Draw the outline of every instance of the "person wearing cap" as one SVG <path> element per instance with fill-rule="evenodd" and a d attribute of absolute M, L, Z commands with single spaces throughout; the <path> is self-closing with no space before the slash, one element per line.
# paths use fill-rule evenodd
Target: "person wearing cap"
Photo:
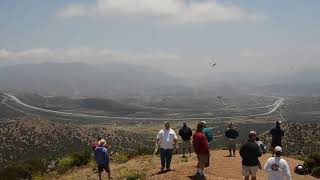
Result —
<path fill-rule="evenodd" d="M 275 156 L 268 159 L 264 166 L 264 170 L 268 173 L 268 180 L 291 180 L 291 175 L 290 170 L 288 164 L 285 160 L 281 158 L 282 150 L 283 149 L 279 146 L 276 146 L 274 149 Z"/>
<path fill-rule="evenodd" d="M 225 135 L 227 138 L 229 153 L 229 157 L 236 156 L 235 151 L 236 153 L 236 140 L 239 135 L 238 131 L 236 130 L 235 129 L 234 124 L 232 123 L 230 123 L 227 130 L 225 131 Z M 233 150 L 233 154 L 232 156 L 232 152 Z"/>
<path fill-rule="evenodd" d="M 158 134 L 157 136 L 157 140 L 156 142 L 159 147 L 160 145 L 160 151 L 161 167 L 161 171 L 164 171 L 165 167 L 167 171 L 171 171 L 170 166 L 171 164 L 172 154 L 174 146 L 178 149 L 177 142 L 177 136 L 174 130 L 170 128 L 170 122 L 166 121 L 165 124 L 165 128 L 161 129 Z"/>
<path fill-rule="evenodd" d="M 284 135 L 284 131 L 281 128 L 281 121 L 277 121 L 276 124 L 276 126 L 271 129 L 269 133 L 272 136 L 271 145 L 272 150 L 274 150 L 275 147 L 278 146 L 282 147 L 282 139 Z"/>
<path fill-rule="evenodd" d="M 98 172 L 99 180 L 102 180 L 101 175 L 102 171 L 105 170 L 107 172 L 109 180 L 110 179 L 112 179 L 111 174 L 109 163 L 110 158 L 109 157 L 109 153 L 106 147 L 105 148 L 106 142 L 106 140 L 104 139 L 100 139 L 99 144 L 99 146 L 95 148 L 94 156 L 97 164 L 98 166 Z"/>
<path fill-rule="evenodd" d="M 190 158 L 191 156 L 191 142 L 190 142 L 192 134 L 192 130 L 187 126 L 186 122 L 183 122 L 183 126 L 179 131 L 179 135 L 180 135 L 183 142 L 182 143 L 182 150 L 183 156 L 181 157 L 185 158 L 185 150 L 188 149 L 190 154 Z"/>
<path fill-rule="evenodd" d="M 249 139 L 246 143 L 242 145 L 239 152 L 242 159 L 242 175 L 245 176 L 244 180 L 249 180 L 250 175 L 251 177 L 252 180 L 256 180 L 256 174 L 258 170 L 259 161 L 258 157 L 259 158 L 262 154 L 259 147 L 255 141 L 257 136 L 257 133 L 254 131 L 250 131 L 249 135 Z"/>
<path fill-rule="evenodd" d="M 201 122 L 197 124 L 197 129 L 195 133 L 193 135 L 193 143 L 195 152 L 197 155 L 197 160 L 198 160 L 196 176 L 203 178 L 205 177 L 204 174 L 204 169 L 205 167 L 209 167 L 209 162 L 210 156 L 209 145 L 203 132 L 204 124 Z"/>
<path fill-rule="evenodd" d="M 204 133 L 209 145 L 210 148 L 210 144 L 213 139 L 213 134 L 212 129 L 207 127 L 207 125 L 206 121 L 202 121 L 199 123 L 202 123 L 204 128 L 203 129 L 203 133 Z"/>

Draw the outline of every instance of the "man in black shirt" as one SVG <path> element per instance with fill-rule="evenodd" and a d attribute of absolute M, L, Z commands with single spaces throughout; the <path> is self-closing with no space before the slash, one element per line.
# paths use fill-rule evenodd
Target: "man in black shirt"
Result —
<path fill-rule="evenodd" d="M 243 145 L 242 146 L 240 150 L 240 155 L 242 158 L 242 173 L 244 177 L 245 175 L 245 180 L 249 180 L 250 174 L 252 180 L 256 180 L 256 174 L 258 170 L 258 166 L 260 163 L 258 157 L 260 157 L 262 154 L 259 147 L 255 141 L 257 136 L 256 132 L 254 131 L 250 131 L 249 136 L 249 140 Z"/>
<path fill-rule="evenodd" d="M 185 149 L 188 148 L 189 150 L 190 156 L 191 158 L 191 144 L 190 140 L 192 135 L 192 131 L 187 125 L 185 121 L 183 124 L 183 126 L 179 131 L 179 135 L 181 136 L 182 140 L 183 140 L 182 145 L 183 158 L 185 158 Z"/>
<path fill-rule="evenodd" d="M 281 121 L 277 121 L 276 124 L 276 126 L 271 129 L 269 133 L 272 137 L 271 145 L 272 151 L 273 151 L 276 146 L 278 146 L 282 147 L 282 137 L 284 136 L 284 132 L 281 128 L 280 125 L 281 127 Z"/>
<path fill-rule="evenodd" d="M 237 131 L 234 128 L 234 127 L 233 123 L 230 123 L 228 128 L 225 132 L 225 136 L 229 139 L 226 141 L 228 141 L 229 157 L 232 157 L 232 149 L 233 151 L 233 156 L 237 156 L 235 155 L 236 147 L 236 140 L 239 135 Z"/>

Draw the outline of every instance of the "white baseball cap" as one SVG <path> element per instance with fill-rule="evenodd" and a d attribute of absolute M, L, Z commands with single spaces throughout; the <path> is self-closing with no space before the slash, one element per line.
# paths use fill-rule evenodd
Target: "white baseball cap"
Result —
<path fill-rule="evenodd" d="M 282 152 L 282 148 L 280 146 L 276 146 L 274 150 L 276 152 Z"/>

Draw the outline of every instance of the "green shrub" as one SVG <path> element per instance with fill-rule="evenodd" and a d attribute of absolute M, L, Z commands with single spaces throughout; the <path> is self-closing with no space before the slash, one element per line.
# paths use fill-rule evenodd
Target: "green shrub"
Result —
<path fill-rule="evenodd" d="M 114 154 L 114 158 L 116 162 L 120 164 L 123 163 L 127 162 L 129 159 L 129 154 L 126 152 L 118 152 Z"/>
<path fill-rule="evenodd" d="M 68 155 L 58 160 L 58 163 L 56 169 L 58 172 L 59 173 L 63 173 L 75 166 L 78 166 L 85 165 L 91 160 L 91 156 L 90 152 L 86 151 L 81 151 L 83 152 L 74 153 L 70 155 Z"/>
<path fill-rule="evenodd" d="M 58 160 L 58 165 L 57 163 L 56 169 L 58 172 L 59 173 L 64 173 L 72 167 L 73 167 L 74 162 L 72 156 L 68 155 L 69 156 L 66 156 Z"/>
<path fill-rule="evenodd" d="M 0 177 L 4 179 L 0 179 L 2 180 L 10 180 L 27 179 L 31 179 L 32 177 L 32 172 L 31 172 L 27 169 L 24 167 L 20 165 L 13 165 L 15 166 L 10 166 L 1 170 L 0 173 Z"/>
<path fill-rule="evenodd" d="M 86 165 L 91 159 L 91 153 L 88 151 L 83 151 L 78 153 L 74 153 L 72 154 L 73 162 L 73 166 L 77 166 Z"/>
<path fill-rule="evenodd" d="M 317 178 L 320 178 L 320 166 L 313 168 L 311 174 L 313 176 Z"/>
<path fill-rule="evenodd" d="M 308 169 L 309 173 L 312 173 L 310 174 L 316 177 L 320 177 L 320 152 L 317 152 L 312 154 L 308 157 L 310 158 L 305 159 L 304 164 L 304 166 Z"/>
<path fill-rule="evenodd" d="M 46 169 L 46 165 L 47 165 L 45 160 L 35 159 L 31 160 L 29 160 L 22 162 L 15 163 L 1 170 L 0 173 L 1 180 L 12 179 L 30 179 L 34 177 L 35 176 L 39 176 L 39 175 L 44 173 Z"/>

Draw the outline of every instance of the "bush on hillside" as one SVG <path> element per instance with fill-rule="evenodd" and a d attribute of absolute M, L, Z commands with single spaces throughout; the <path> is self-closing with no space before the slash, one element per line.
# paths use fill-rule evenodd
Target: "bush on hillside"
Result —
<path fill-rule="evenodd" d="M 68 155 L 58 160 L 58 165 L 57 163 L 56 169 L 58 172 L 59 173 L 63 173 L 70 169 L 71 168 L 75 166 L 79 166 L 88 164 L 88 163 L 91 159 L 91 155 L 89 151 L 81 151 L 83 152 L 74 153 L 70 155 Z"/>
<path fill-rule="evenodd" d="M 305 159 L 304 164 L 304 165 L 308 170 L 309 173 L 314 176 L 319 178 L 320 176 L 320 152 L 316 152 L 318 153 L 313 153 L 313 154 L 308 157 L 310 158 Z"/>
<path fill-rule="evenodd" d="M 320 178 L 320 165 L 319 167 L 313 168 L 311 174 L 313 176 L 317 178 Z"/>
<path fill-rule="evenodd" d="M 129 154 L 125 152 L 118 152 L 114 154 L 114 160 L 118 163 L 120 164 L 125 163 L 129 160 Z"/>
<path fill-rule="evenodd" d="M 34 159 L 32 160 L 28 160 L 26 161 L 13 164 L 1 170 L 0 173 L 1 180 L 5 180 L 26 179 L 31 179 L 36 174 L 41 174 L 45 172 L 46 170 L 47 165 L 47 161 L 38 159 Z"/>

